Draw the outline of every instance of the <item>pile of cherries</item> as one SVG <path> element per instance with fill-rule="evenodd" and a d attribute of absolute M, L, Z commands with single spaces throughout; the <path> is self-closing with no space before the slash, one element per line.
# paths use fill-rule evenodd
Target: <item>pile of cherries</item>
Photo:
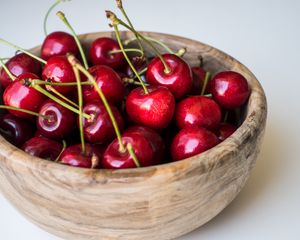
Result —
<path fill-rule="evenodd" d="M 0 119 L 0 134 L 10 142 L 30 155 L 76 167 L 113 169 L 143 167 L 184 159 L 201 153 L 213 147 L 231 135 L 237 129 L 237 121 L 232 118 L 233 113 L 245 105 L 250 94 L 250 90 L 247 81 L 241 74 L 231 71 L 219 72 L 210 79 L 210 75 L 200 66 L 190 66 L 183 59 L 184 50 L 181 49 L 176 53 L 163 43 L 141 34 L 135 30 L 127 16 L 120 0 L 118 0 L 117 5 L 126 18 L 126 22 L 119 19 L 113 12 L 105 11 L 117 38 L 102 37 L 93 41 L 87 50 L 83 50 L 80 42 L 65 16 L 62 12 L 56 13 L 71 31 L 72 35 L 65 32 L 54 32 L 46 36 L 41 48 L 40 58 L 14 45 L 20 52 L 5 62 L 1 59 L 0 82 L 3 92 Z M 122 26 L 133 32 L 134 39 L 121 39 L 118 26 Z M 146 54 L 144 50 L 146 44 L 154 51 Z M 0 38 L 1 43 L 12 44 Z M 165 48 L 165 53 L 161 53 L 161 48 Z"/>

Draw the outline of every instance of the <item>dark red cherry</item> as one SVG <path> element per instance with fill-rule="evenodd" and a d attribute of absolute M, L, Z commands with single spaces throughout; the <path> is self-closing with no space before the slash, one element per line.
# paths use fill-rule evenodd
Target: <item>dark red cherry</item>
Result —
<path fill-rule="evenodd" d="M 73 36 L 65 32 L 57 31 L 58 32 L 53 32 L 46 37 L 42 45 L 41 50 L 41 56 L 44 60 L 48 60 L 50 58 L 54 56 L 66 55 L 67 53 L 71 53 L 75 56 L 79 54 L 79 50 Z"/>
<path fill-rule="evenodd" d="M 76 144 L 78 145 L 73 145 L 65 149 L 62 153 L 59 159 L 59 162 L 63 164 L 68 165 L 75 167 L 90 168 L 100 168 L 104 149 L 102 147 L 98 146 L 96 147 L 90 144 L 85 144 L 86 151 L 83 154 L 82 151 L 81 144 Z"/>
<path fill-rule="evenodd" d="M 153 149 L 150 143 L 145 136 L 139 133 L 130 132 L 122 134 L 122 141 L 126 147 L 128 143 L 132 144 L 133 149 L 139 162 L 141 166 L 149 166 L 154 164 L 154 154 Z M 119 152 L 119 144 L 116 138 L 107 148 L 103 156 L 102 164 L 104 168 L 111 169 L 135 168 L 137 167 L 133 159 L 127 150 L 124 152 Z"/>
<path fill-rule="evenodd" d="M 126 100 L 126 110 L 130 118 L 134 123 L 145 126 L 155 129 L 161 129 L 166 128 L 172 119 L 174 113 L 175 105 L 175 101 L 174 97 L 170 91 L 166 87 L 160 86 L 152 86 L 148 87 L 149 94 L 146 94 L 141 86 L 131 91 Z"/>
<path fill-rule="evenodd" d="M 23 53 L 19 53 L 21 54 L 18 54 L 13 57 L 5 64 L 12 74 L 16 77 L 20 76 L 21 74 L 28 73 L 32 73 L 38 75 L 40 75 L 41 71 L 41 64 L 37 61 L 31 57 Z M 4 89 L 5 88 L 12 82 L 12 81 L 3 68 L 0 68 L 0 82 Z"/>
<path fill-rule="evenodd" d="M 224 71 L 226 72 L 221 72 L 214 76 L 210 83 L 211 92 L 214 99 L 223 107 L 227 109 L 232 109 L 237 108 L 244 104 L 247 100 L 250 94 L 250 90 L 246 79 L 240 74 L 236 72 L 230 71 Z"/>
<path fill-rule="evenodd" d="M 236 131 L 237 127 L 231 124 L 227 123 L 221 123 L 215 131 L 216 134 L 220 141 L 223 141 L 230 136 Z"/>
<path fill-rule="evenodd" d="M 116 136 L 115 131 L 112 124 L 109 116 L 104 106 L 101 102 L 96 102 L 92 103 L 89 103 L 84 106 L 83 112 L 91 116 L 91 119 L 83 118 L 84 137 L 88 141 L 92 143 L 108 143 L 112 141 Z M 115 118 L 121 132 L 124 128 L 124 122 L 122 117 L 120 113 L 117 108 L 111 105 L 110 107 L 113 114 Z"/>
<path fill-rule="evenodd" d="M 137 71 L 138 72 L 142 71 L 143 69 L 147 68 L 147 62 L 145 58 L 141 58 L 141 57 L 136 56 L 131 58 L 131 62 Z M 125 69 L 125 75 L 126 73 L 127 77 L 129 77 L 131 78 L 135 76 L 135 73 L 134 73 L 129 65 L 127 65 Z"/>
<path fill-rule="evenodd" d="M 58 83 L 76 82 L 75 74 L 74 74 L 72 66 L 70 64 L 65 56 L 54 56 L 49 59 L 43 69 L 42 74 L 42 79 L 45 80 L 50 80 L 51 82 Z M 71 86 L 53 86 L 54 89 L 63 94 L 66 94 L 72 92 L 75 87 Z"/>
<path fill-rule="evenodd" d="M 182 101 L 177 104 L 176 109 L 175 115 L 176 123 L 179 128 L 194 127 L 202 127 L 210 129 L 216 128 L 220 122 L 222 116 L 220 108 L 216 102 L 210 98 L 202 96 L 192 96 L 182 100 Z"/>
<path fill-rule="evenodd" d="M 165 72 L 165 68 L 161 60 L 157 57 L 152 60 L 149 64 L 146 74 L 146 78 L 149 83 L 153 85 L 159 85 L 167 87 L 172 92 L 176 99 L 179 99 L 185 96 L 190 90 L 192 86 L 192 75 L 191 70 L 188 64 L 181 58 L 173 54 L 164 54 L 163 57 L 169 67 L 171 71 L 168 73 Z"/>
<path fill-rule="evenodd" d="M 34 112 L 38 112 L 39 108 L 44 101 L 45 100 L 45 96 L 30 86 L 33 79 L 38 79 L 37 75 L 30 73 L 26 73 L 21 75 L 12 82 L 5 90 L 3 94 L 3 98 L 5 105 L 18 108 L 26 109 Z M 30 114 L 15 110 L 7 110 L 12 114 L 19 117 L 24 118 L 29 118 L 33 116 Z"/>
<path fill-rule="evenodd" d="M 125 95 L 125 88 L 118 74 L 111 68 L 107 66 L 102 65 L 98 65 L 90 68 L 89 71 L 91 74 L 95 79 L 99 87 L 102 91 L 106 97 L 108 101 L 114 104 L 116 104 L 120 103 L 123 99 Z M 96 101 L 100 99 L 98 92 L 96 90 L 93 85 L 86 85 L 82 88 L 84 100 L 85 103 L 92 102 Z"/>
<path fill-rule="evenodd" d="M 90 57 L 93 64 L 94 65 L 106 65 L 114 69 L 117 69 L 124 65 L 125 61 L 123 54 L 124 53 L 110 53 L 111 51 L 116 50 L 120 50 L 118 42 L 111 38 L 103 37 L 95 40 L 92 44 L 90 50 Z"/>
<path fill-rule="evenodd" d="M 216 135 L 210 131 L 203 128 L 192 127 L 183 129 L 177 134 L 172 142 L 171 149 L 171 153 L 173 161 L 181 160 L 196 155 L 205 151 L 213 147 L 219 143 L 219 141 Z"/>
<path fill-rule="evenodd" d="M 22 150 L 23 150 L 27 153 L 33 156 L 45 159 L 54 161 L 58 157 L 61 152 L 63 148 L 62 144 L 44 137 L 34 137 L 30 139 L 23 145 Z"/>
<path fill-rule="evenodd" d="M 11 114 L 0 115 L 0 132 L 3 137 L 9 142 L 18 147 L 20 147 L 29 139 L 34 135 L 34 132 L 32 124 L 23 119 L 17 117 Z"/>
<path fill-rule="evenodd" d="M 46 100 L 42 105 L 39 112 L 42 115 L 46 116 L 47 118 L 39 116 L 37 120 L 37 126 L 38 130 L 43 136 L 54 139 L 62 139 L 72 131 L 76 125 L 76 115 L 72 112 L 66 108 L 55 102 L 51 100 Z"/>
<path fill-rule="evenodd" d="M 201 91 L 202 90 L 205 78 L 206 72 L 202 67 L 192 67 L 191 70 L 192 70 L 193 82 L 192 87 L 190 93 L 190 94 L 195 95 L 200 95 Z M 207 94 L 207 91 L 206 92 Z"/>

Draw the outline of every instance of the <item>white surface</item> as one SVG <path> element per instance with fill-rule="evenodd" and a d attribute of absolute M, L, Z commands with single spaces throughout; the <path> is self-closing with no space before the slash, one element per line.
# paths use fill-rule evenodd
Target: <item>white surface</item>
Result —
<path fill-rule="evenodd" d="M 201 228 L 181 238 L 182 240 L 239 239 L 300 239 L 300 193 L 299 189 L 300 177 L 300 161 L 299 132 L 300 110 L 299 105 L 300 96 L 299 62 L 300 46 L 300 2 L 296 0 L 276 1 L 242 1 L 234 0 L 221 1 L 165 0 L 125 1 L 125 5 L 137 29 L 170 33 L 184 36 L 205 42 L 218 48 L 232 55 L 251 69 L 261 82 L 267 94 L 269 109 L 267 129 L 261 154 L 249 182 L 238 197 L 217 217 Z M 0 24 L 0 36 L 17 44 L 27 48 L 37 45 L 43 41 L 42 21 L 44 13 L 52 1 L 48 0 L 38 1 L 29 0 L 25 1 L 12 0 L 8 1 L 0 0 L 1 17 Z M 103 12 L 106 8 L 115 10 L 113 1 L 105 0 L 88 0 L 84 1 L 74 0 L 58 8 L 64 10 L 78 33 L 108 30 L 107 21 Z M 35 240 L 53 240 L 57 238 L 39 229 L 24 218 L 0 195 L 0 239 L 9 240 L 26 239 Z M 48 25 L 50 30 L 65 29 L 60 21 L 53 14 Z M 15 51 L 0 45 L 0 57 L 9 56 Z"/>

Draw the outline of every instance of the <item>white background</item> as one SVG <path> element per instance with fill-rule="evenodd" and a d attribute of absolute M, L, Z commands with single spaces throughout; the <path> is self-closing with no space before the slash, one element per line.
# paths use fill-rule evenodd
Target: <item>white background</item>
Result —
<path fill-rule="evenodd" d="M 222 1 L 213 0 L 209 1 L 177 0 L 125 0 L 124 4 L 137 29 L 175 34 L 202 41 L 218 48 L 233 56 L 249 67 L 261 82 L 266 92 L 269 109 L 267 129 L 261 154 L 251 177 L 246 186 L 237 198 L 221 214 L 204 226 L 181 238 L 182 240 L 241 239 L 300 239 L 300 160 L 299 131 L 300 109 L 299 105 L 300 85 L 299 71 L 300 67 L 300 1 L 295 0 L 275 1 L 269 0 L 261 1 L 257 0 L 249 1 L 232 0 Z M 40 44 L 43 39 L 42 22 L 43 16 L 48 7 L 54 1 L 46 0 L 40 1 L 0 0 L 0 36 L 26 48 Z M 104 15 L 104 9 L 115 9 L 113 0 L 74 0 L 62 5 L 58 9 L 64 10 L 78 33 L 108 30 L 107 21 Z M 0 194 L 0 239 L 9 240 L 26 239 L 35 240 L 55 240 L 59 239 L 41 230 L 21 216 Z M 66 29 L 53 13 L 49 23 L 50 31 Z M 0 45 L 0 57 L 11 56 L 15 50 Z"/>

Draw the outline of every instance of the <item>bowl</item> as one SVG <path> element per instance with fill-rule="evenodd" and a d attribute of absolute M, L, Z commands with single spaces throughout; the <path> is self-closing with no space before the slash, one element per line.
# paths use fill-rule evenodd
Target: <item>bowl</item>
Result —
<path fill-rule="evenodd" d="M 159 39 L 175 50 L 187 46 L 187 52 L 184 58 L 192 65 L 197 65 L 199 53 L 204 57 L 204 68 L 213 73 L 224 70 L 231 70 L 239 72 L 246 77 L 251 88 L 251 94 L 247 106 L 244 111 L 244 120 L 236 132 L 223 142 L 211 149 L 201 154 L 181 161 L 155 166 L 136 169 L 114 170 L 99 170 L 75 168 L 44 160 L 28 155 L 8 142 L 0 136 L 0 187 L 3 194 L 24 216 L 43 229 L 65 239 L 144 239 L 173 239 L 194 230 L 209 221 L 224 209 L 237 195 L 245 184 L 256 161 L 261 145 L 266 124 L 267 106 L 264 92 L 260 84 L 252 73 L 246 67 L 230 56 L 214 48 L 199 42 L 178 36 L 149 32 L 143 32 L 148 36 Z M 95 38 L 106 36 L 114 38 L 114 33 L 108 32 L 81 34 L 80 39 L 87 48 Z M 128 32 L 122 32 L 122 38 L 129 38 L 133 36 Z M 40 47 L 30 50 L 37 54 Z"/>

